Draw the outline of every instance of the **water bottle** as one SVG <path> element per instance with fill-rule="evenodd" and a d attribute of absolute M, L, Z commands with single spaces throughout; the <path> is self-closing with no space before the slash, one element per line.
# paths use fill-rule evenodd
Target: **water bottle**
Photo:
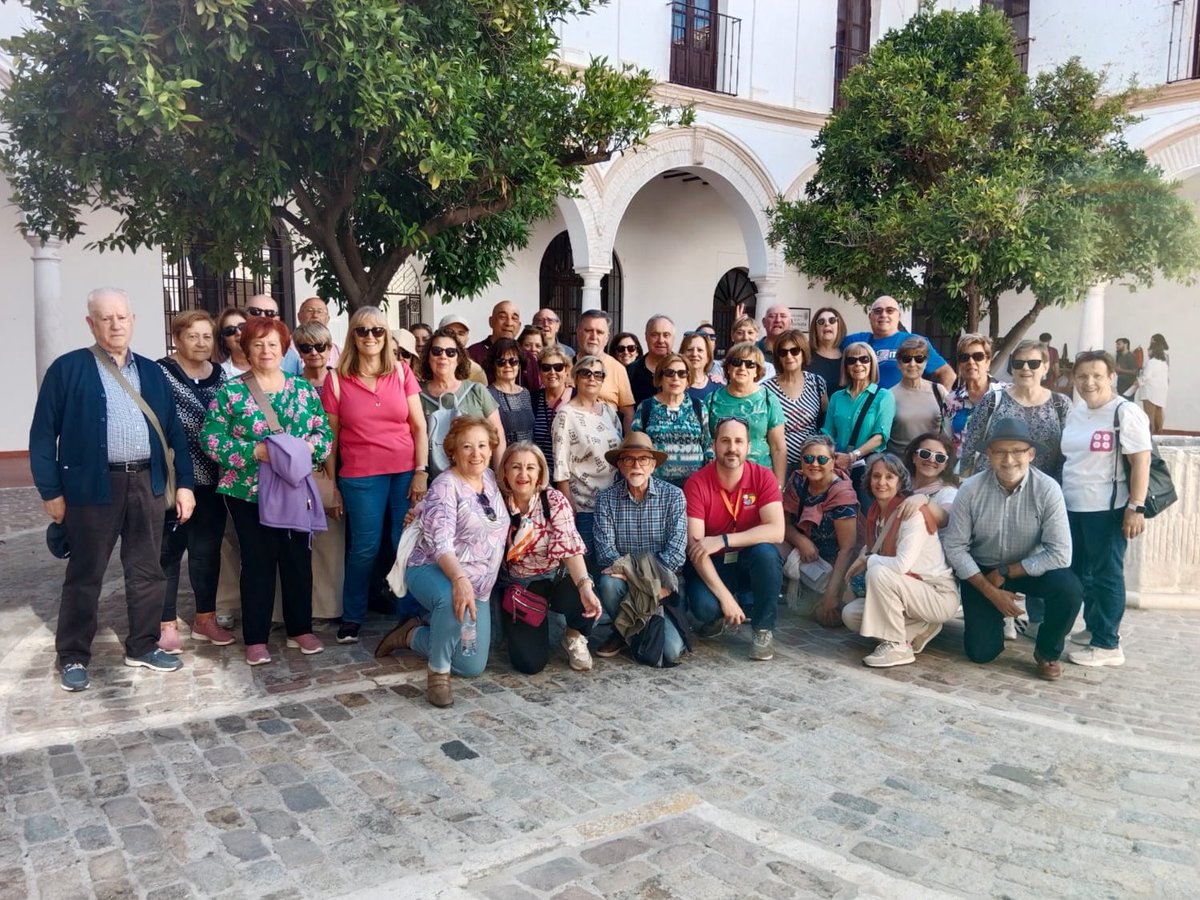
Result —
<path fill-rule="evenodd" d="M 477 650 L 477 630 L 475 621 L 469 610 L 465 610 L 462 622 L 460 637 L 461 655 L 465 657 L 475 656 Z"/>

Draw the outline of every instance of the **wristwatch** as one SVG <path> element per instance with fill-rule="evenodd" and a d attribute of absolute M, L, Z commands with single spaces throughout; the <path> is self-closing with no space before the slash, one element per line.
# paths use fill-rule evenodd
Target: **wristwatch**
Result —
<path fill-rule="evenodd" d="M 1008 564 L 1004 564 L 999 566 L 997 570 L 1003 580 L 1007 581 L 1009 578 L 1009 568 Z"/>
<path fill-rule="evenodd" d="M 1140 503 L 1130 500 L 1127 505 L 1127 509 L 1137 513 L 1145 514 L 1146 508 L 1145 503 Z"/>

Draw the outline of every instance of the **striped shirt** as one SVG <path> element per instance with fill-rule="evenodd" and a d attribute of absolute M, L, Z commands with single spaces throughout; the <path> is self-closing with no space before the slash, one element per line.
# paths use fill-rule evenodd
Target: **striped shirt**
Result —
<path fill-rule="evenodd" d="M 149 460 L 151 455 L 150 438 L 150 426 L 136 402 L 125 390 L 98 358 L 96 362 L 106 403 L 107 450 L 109 463 L 139 462 Z M 133 352 L 128 352 L 125 366 L 117 366 L 120 372 L 138 394 L 142 391 L 140 379 Z M 115 358 L 108 354 L 115 364 Z"/>
<path fill-rule="evenodd" d="M 776 396 L 784 413 L 787 467 L 789 473 L 799 468 L 801 461 L 801 448 L 806 441 L 819 431 L 823 415 L 820 403 L 826 394 L 826 382 L 821 376 L 813 372 L 805 372 L 802 393 L 796 399 L 787 396 L 778 383 L 777 376 L 763 382 L 764 386 Z"/>

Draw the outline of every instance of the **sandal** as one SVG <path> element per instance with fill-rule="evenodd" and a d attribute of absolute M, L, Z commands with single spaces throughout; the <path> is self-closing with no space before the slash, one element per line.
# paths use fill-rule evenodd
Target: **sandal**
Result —
<path fill-rule="evenodd" d="M 395 651 L 401 649 L 409 649 L 409 634 L 421 624 L 420 619 L 414 616 L 407 619 L 387 633 L 376 648 L 374 656 L 381 659 L 391 655 Z"/>

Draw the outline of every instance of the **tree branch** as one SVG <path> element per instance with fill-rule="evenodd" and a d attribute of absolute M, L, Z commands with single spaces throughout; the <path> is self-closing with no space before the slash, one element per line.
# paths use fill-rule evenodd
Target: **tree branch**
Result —
<path fill-rule="evenodd" d="M 1022 318 L 1018 320 L 999 342 L 993 348 L 993 356 L 999 356 L 1008 351 L 1010 347 L 1016 343 L 1037 318 L 1041 311 L 1048 305 L 1047 301 L 1037 297 L 1032 307 Z"/>
<path fill-rule="evenodd" d="M 462 225 L 471 221 L 504 212 L 514 205 L 514 198 L 510 195 L 498 199 L 451 210 L 430 220 L 421 230 L 427 239 L 435 236 L 445 230 Z"/>

